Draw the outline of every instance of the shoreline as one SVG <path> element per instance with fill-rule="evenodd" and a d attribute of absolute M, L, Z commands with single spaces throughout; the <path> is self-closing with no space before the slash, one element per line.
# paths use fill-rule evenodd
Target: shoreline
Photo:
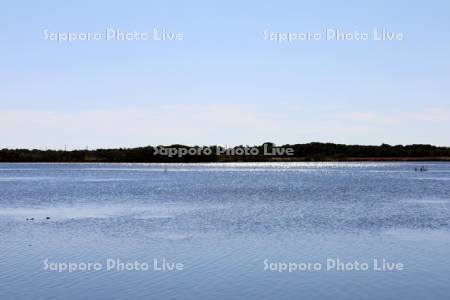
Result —
<path fill-rule="evenodd" d="M 224 148 L 220 146 L 189 146 L 185 145 L 151 146 L 132 148 L 99 149 L 91 150 L 49 150 L 27 149 L 0 149 L 0 162 L 49 163 L 196 163 L 277 162 L 397 162 L 422 162 L 433 161 L 450 162 L 450 147 L 446 147 L 420 144 L 391 146 L 386 143 L 378 146 L 370 145 L 351 145 L 328 143 L 318 143 L 314 142 L 305 144 L 286 144 L 279 146 L 272 143 L 265 143 L 261 145 L 249 146 L 236 146 L 232 148 Z"/>
<path fill-rule="evenodd" d="M 387 162 L 394 163 L 408 163 L 412 162 L 423 163 L 445 163 L 450 162 L 450 157 L 444 157 L 442 158 L 369 158 L 358 158 L 338 159 L 340 160 L 332 159 L 315 160 L 289 159 L 259 160 L 237 160 L 233 161 L 229 160 L 225 161 L 194 161 L 184 162 L 180 161 L 160 162 L 151 161 L 147 162 L 141 161 L 66 161 L 0 161 L 0 165 L 3 164 L 147 164 L 151 165 L 155 164 L 227 164 L 240 163 L 244 164 L 261 163 L 365 163 L 383 163 Z"/>

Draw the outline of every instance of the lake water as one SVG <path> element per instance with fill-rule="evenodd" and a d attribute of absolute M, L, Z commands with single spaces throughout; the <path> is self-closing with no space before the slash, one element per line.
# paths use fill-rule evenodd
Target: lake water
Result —
<path fill-rule="evenodd" d="M 0 164 L 0 299 L 358 299 L 450 299 L 450 163 L 234 163 L 223 164 Z M 426 166 L 427 172 L 415 172 L 414 167 Z M 395 266 L 395 270 L 379 270 L 380 266 Z M 298 270 L 309 264 L 317 269 Z M 96 269 L 83 270 L 90 262 Z M 174 267 L 177 262 L 179 270 L 158 270 Z M 368 270 L 357 269 L 361 267 L 367 262 Z M 378 263 L 375 271 L 373 264 L 375 259 Z M 63 269 L 71 264 L 71 271 Z"/>

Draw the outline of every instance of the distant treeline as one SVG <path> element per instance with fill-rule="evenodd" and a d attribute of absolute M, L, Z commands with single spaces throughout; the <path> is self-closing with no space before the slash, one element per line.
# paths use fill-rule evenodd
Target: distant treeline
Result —
<path fill-rule="evenodd" d="M 260 146 L 254 146 L 258 151 L 241 155 L 225 153 L 218 153 L 217 146 L 210 146 L 211 152 L 201 151 L 202 147 L 179 145 L 131 148 L 63 151 L 59 150 L 4 149 L 0 150 L 0 162 L 156 162 L 166 162 L 170 163 L 185 162 L 225 162 L 298 161 L 359 161 L 366 160 L 370 161 L 403 160 L 435 160 L 450 161 L 450 147 L 438 147 L 430 145 L 399 145 L 393 146 L 385 144 L 378 146 L 350 145 L 327 143 L 289 144 L 276 147 L 271 143 L 266 143 Z M 188 154 L 181 156 L 170 156 L 162 154 L 156 149 L 184 149 Z M 274 155 L 267 155 L 267 149 L 271 150 L 272 148 L 283 149 L 292 149 L 292 154 L 288 154 L 279 152 Z M 243 148 L 245 146 L 237 146 L 231 149 Z M 195 153 L 194 156 L 188 153 Z"/>

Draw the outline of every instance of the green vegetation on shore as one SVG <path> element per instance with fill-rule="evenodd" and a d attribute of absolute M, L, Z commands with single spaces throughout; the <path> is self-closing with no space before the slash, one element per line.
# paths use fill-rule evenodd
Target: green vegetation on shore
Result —
<path fill-rule="evenodd" d="M 63 151 L 59 150 L 4 149 L 0 150 L 0 162 L 237 162 L 288 161 L 406 161 L 450 161 L 450 147 L 440 147 L 429 145 L 402 145 L 392 146 L 384 144 L 380 146 L 348 145 L 328 143 L 317 143 L 282 145 L 278 148 L 293 148 L 293 155 L 282 154 L 272 155 L 264 155 L 264 149 L 276 147 L 271 143 L 266 143 L 260 146 L 253 146 L 259 150 L 259 155 L 239 155 L 219 154 L 215 151 L 208 155 L 203 154 L 176 156 L 169 157 L 156 152 L 156 148 L 160 148 L 164 146 L 131 148 Z M 202 147 L 194 146 L 173 145 L 164 147 L 190 150 L 194 151 Z M 213 150 L 217 149 L 216 145 L 211 147 Z M 233 149 L 244 146 L 238 146 Z"/>

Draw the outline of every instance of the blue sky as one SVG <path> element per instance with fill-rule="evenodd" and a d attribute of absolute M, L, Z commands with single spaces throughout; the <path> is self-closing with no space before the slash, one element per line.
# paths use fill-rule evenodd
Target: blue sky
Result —
<path fill-rule="evenodd" d="M 400 144 L 423 143 L 450 146 L 450 4 L 446 1 L 173 1 L 127 1 L 112 3 L 105 1 L 11 1 L 0 4 L 0 147 L 53 148 L 67 148 L 127 147 L 177 143 L 205 145 L 258 144 L 269 140 L 278 144 L 316 141 L 355 144 Z M 327 28 L 350 32 L 372 32 L 374 28 L 403 33 L 404 39 L 395 41 L 303 41 L 279 43 L 265 40 L 263 32 L 325 32 Z M 87 41 L 59 42 L 45 40 L 43 32 L 104 32 L 108 27 L 126 32 L 151 32 L 155 29 L 183 33 L 183 41 Z"/>

